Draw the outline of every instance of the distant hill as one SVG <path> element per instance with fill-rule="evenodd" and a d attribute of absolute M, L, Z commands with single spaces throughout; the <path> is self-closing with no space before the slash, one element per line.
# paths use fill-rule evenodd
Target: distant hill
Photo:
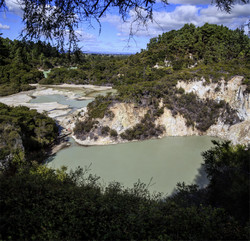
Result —
<path fill-rule="evenodd" d="M 236 130 L 240 131 L 241 127 L 235 128 L 236 124 L 242 125 L 242 132 L 247 124 L 249 108 L 250 76 L 250 40 L 240 29 L 232 30 L 222 26 L 207 24 L 201 27 L 196 27 L 192 24 L 187 24 L 179 30 L 170 31 L 150 40 L 147 49 L 123 59 L 110 58 L 96 63 L 97 67 L 93 73 L 92 78 L 97 84 L 109 84 L 115 87 L 118 91 L 117 95 L 99 98 L 88 105 L 88 118 L 76 125 L 75 133 L 81 139 L 88 139 L 89 134 L 94 137 L 98 129 L 100 133 L 115 122 L 115 127 L 120 127 L 111 132 L 118 131 L 118 142 L 135 139 L 139 140 L 166 135 L 195 135 L 208 133 L 227 139 L 227 135 L 236 136 Z M 119 109 L 123 109 L 129 112 L 131 124 L 129 129 L 121 126 L 120 117 L 116 113 Z M 236 142 L 240 141 L 245 143 L 249 136 L 242 135 L 230 139 Z M 220 135 L 223 125 L 227 126 L 228 130 L 224 132 L 224 136 Z M 123 113 L 124 119 L 128 119 L 127 114 Z M 86 132 L 85 125 L 91 126 Z M 179 122 L 179 129 L 174 130 Z M 95 125 L 93 119 L 100 123 Z M 116 140 L 110 138 L 111 143 Z M 229 132 L 232 125 L 234 128 Z"/>
<path fill-rule="evenodd" d="M 224 26 L 220 26 L 212 24 L 206 24 L 201 27 L 196 27 L 192 24 L 185 24 L 184 27 L 179 30 L 173 30 L 151 39 L 147 46 L 147 50 L 143 54 L 146 58 L 150 57 L 152 65 L 156 62 L 165 61 L 169 61 L 173 62 L 173 67 L 177 69 L 187 67 L 198 62 L 202 62 L 206 64 L 212 64 L 235 59 L 249 61 L 250 55 L 250 44 L 249 38 L 245 35 L 243 30 L 235 29 L 237 30 L 231 30 Z"/>

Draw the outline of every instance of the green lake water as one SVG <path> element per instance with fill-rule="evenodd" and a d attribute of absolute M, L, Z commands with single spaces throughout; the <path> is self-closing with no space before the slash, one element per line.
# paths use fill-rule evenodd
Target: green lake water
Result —
<path fill-rule="evenodd" d="M 113 94 L 116 93 L 115 90 L 110 89 L 112 90 L 97 91 L 93 91 L 88 89 L 78 90 L 80 89 L 77 89 L 73 90 L 79 97 L 86 96 L 92 99 L 89 99 L 85 100 L 71 99 L 66 96 L 57 94 L 52 95 L 48 95 L 38 96 L 35 98 L 30 100 L 29 102 L 32 103 L 39 103 L 52 102 L 56 102 L 60 104 L 67 105 L 72 108 L 75 109 L 86 107 L 88 104 L 89 103 L 93 101 L 96 96 L 101 95 L 105 96 L 106 94 L 111 93 Z M 60 88 L 57 89 L 60 90 Z"/>
<path fill-rule="evenodd" d="M 160 139 L 150 140 L 139 142 L 133 142 L 122 144 L 102 146 L 94 146 L 86 147 L 78 145 L 73 142 L 72 146 L 58 152 L 54 157 L 50 157 L 47 164 L 49 167 L 58 168 L 62 166 L 67 166 L 69 170 L 79 167 L 90 167 L 89 173 L 94 174 L 101 177 L 100 182 L 105 185 L 113 181 L 121 182 L 126 187 L 130 187 L 139 180 L 147 184 L 152 180 L 149 189 L 152 191 L 162 192 L 165 194 L 170 194 L 178 182 L 184 182 L 188 184 L 195 183 L 201 186 L 207 185 L 207 180 L 204 174 L 201 170 L 201 166 L 202 160 L 201 153 L 212 146 L 211 140 L 215 138 L 203 136 L 193 136 L 189 137 L 167 137 Z"/>
<path fill-rule="evenodd" d="M 126 187 L 132 187 L 134 183 L 139 180 L 146 184 L 150 183 L 149 190 L 152 191 L 162 192 L 165 194 L 171 194 L 178 182 L 184 182 L 187 184 L 195 183 L 201 186 L 207 185 L 206 175 L 201 169 L 202 157 L 201 152 L 208 150 L 212 145 L 211 140 L 216 138 L 204 136 L 192 136 L 190 137 L 167 137 L 160 139 L 149 140 L 140 142 L 133 142 L 122 144 L 102 146 L 93 146 L 87 147 L 78 145 L 71 139 L 71 146 L 60 151 L 54 156 L 49 158 L 47 163 L 48 167 L 59 168 L 62 166 L 67 166 L 68 170 L 75 169 L 79 166 L 84 168 L 89 166 L 89 173 L 100 176 L 100 182 L 105 185 L 113 181 L 117 181 L 121 183 Z M 53 102 L 69 105 L 72 109 L 80 108 L 86 106 L 92 100 L 72 100 L 65 96 L 61 95 L 47 95 L 45 96 L 40 96 L 30 101 L 34 103 Z M 107 92 L 97 92 L 89 93 L 94 98 L 98 93 L 103 95 Z"/>
<path fill-rule="evenodd" d="M 62 95 L 58 95 L 58 94 L 56 95 L 49 95 L 39 96 L 31 100 L 30 99 L 30 103 L 39 103 L 52 102 L 56 102 L 60 104 L 67 105 L 72 108 L 75 109 L 85 107 L 92 101 L 93 101 L 93 99 L 87 100 L 82 100 L 70 99 L 67 97 Z"/>

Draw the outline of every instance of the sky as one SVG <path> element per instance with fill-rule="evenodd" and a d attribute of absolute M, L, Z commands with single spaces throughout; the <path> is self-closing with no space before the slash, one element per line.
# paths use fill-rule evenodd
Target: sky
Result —
<path fill-rule="evenodd" d="M 100 19 L 101 27 L 100 33 L 98 23 L 93 21 L 92 26 L 81 24 L 78 30 L 80 40 L 79 45 L 84 52 L 95 53 L 135 53 L 147 48 L 147 44 L 151 38 L 173 29 L 178 30 L 186 23 L 192 23 L 197 26 L 201 26 L 206 23 L 217 24 L 226 26 L 231 29 L 235 29 L 249 22 L 250 16 L 250 3 L 243 5 L 238 4 L 234 5 L 230 14 L 219 10 L 215 5 L 211 5 L 211 0 L 168 0 L 169 5 L 165 6 L 158 0 L 154 8 L 153 14 L 154 22 L 148 21 L 147 26 L 132 24 L 133 37 L 131 38 L 129 34 L 131 29 L 131 23 L 133 22 L 134 12 L 133 10 L 130 11 L 126 22 L 123 22 L 118 14 L 116 9 L 111 9 Z M 7 37 L 11 39 L 18 39 L 23 27 L 22 18 L 22 11 L 16 0 L 6 0 L 8 11 L 0 10 L 0 33 L 3 33 L 3 37 Z M 246 33 L 249 30 L 245 27 Z"/>

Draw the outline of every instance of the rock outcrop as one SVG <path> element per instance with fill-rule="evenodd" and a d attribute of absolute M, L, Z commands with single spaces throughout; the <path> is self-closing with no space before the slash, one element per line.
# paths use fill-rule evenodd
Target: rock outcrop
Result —
<path fill-rule="evenodd" d="M 220 118 L 218 120 L 216 124 L 211 126 L 205 133 L 199 133 L 202 134 L 218 137 L 223 139 L 230 140 L 234 144 L 240 143 L 241 144 L 250 144 L 250 94 L 245 92 L 246 88 L 246 85 L 242 85 L 243 76 L 236 76 L 227 82 L 224 80 L 218 83 L 205 84 L 205 80 L 186 82 L 181 81 L 177 83 L 177 88 L 183 88 L 187 94 L 188 93 L 192 92 L 198 95 L 202 99 L 207 99 L 205 98 L 216 100 L 218 101 L 223 100 L 229 104 L 233 109 L 237 110 L 238 117 L 240 118 L 241 122 L 234 125 L 227 125 L 222 122 Z"/>
<path fill-rule="evenodd" d="M 165 107 L 162 115 L 154 120 L 154 124 L 157 126 L 163 126 L 165 129 L 163 133 L 160 137 L 167 136 L 179 136 L 202 135 L 208 135 L 232 141 L 233 144 L 250 144 L 250 102 L 249 93 L 246 93 L 246 86 L 242 84 L 243 77 L 237 76 L 226 82 L 224 79 L 217 83 L 213 83 L 207 84 L 204 79 L 197 81 L 187 82 L 179 81 L 176 87 L 184 89 L 185 93 L 195 93 L 200 99 L 212 99 L 219 102 L 223 100 L 229 104 L 233 109 L 237 110 L 237 114 L 241 121 L 241 122 L 233 125 L 225 124 L 221 118 L 218 119 L 216 124 L 210 126 L 208 130 L 204 132 L 201 131 L 192 126 L 186 126 L 186 119 L 180 114 L 173 116 L 171 111 Z M 89 135 L 83 140 L 77 139 L 76 136 L 73 136 L 78 143 L 84 145 L 100 145 L 121 143 L 128 141 L 123 139 L 119 135 L 128 129 L 133 127 L 140 123 L 143 118 L 150 108 L 148 107 L 139 107 L 134 104 L 128 103 L 116 103 L 108 109 L 114 113 L 113 118 L 105 117 L 102 119 L 97 119 L 98 123 L 94 129 L 94 134 Z M 109 135 L 106 136 L 98 135 L 98 129 L 100 135 L 100 128 L 106 126 L 107 126 L 117 132 L 118 136 L 114 138 Z M 86 119 L 87 113 L 82 116 L 78 114 L 80 120 Z M 160 103 L 160 107 L 164 107 L 162 100 Z"/>
<path fill-rule="evenodd" d="M 163 135 L 161 136 L 186 136 L 195 135 L 199 134 L 199 131 L 191 127 L 187 127 L 186 122 L 186 120 L 182 115 L 178 114 L 175 116 L 173 116 L 170 110 L 166 108 L 164 108 L 164 113 L 156 120 L 156 124 L 159 125 L 161 125 L 165 127 L 165 131 Z"/>
<path fill-rule="evenodd" d="M 216 100 L 218 101 L 223 100 L 230 104 L 232 108 L 237 110 L 239 118 L 242 120 L 249 118 L 250 112 L 250 100 L 249 93 L 245 93 L 246 85 L 242 85 L 243 76 L 234 77 L 226 83 L 226 81 L 222 80 L 218 83 L 214 83 L 206 84 L 206 81 L 203 79 L 199 81 L 195 81 L 189 82 L 179 81 L 176 88 L 183 88 L 187 94 L 192 92 L 195 93 L 198 97 L 202 99 L 207 99 L 205 98 Z"/>
<path fill-rule="evenodd" d="M 109 110 L 114 114 L 112 119 L 106 116 L 102 119 L 96 119 L 98 122 L 94 131 L 93 131 L 87 135 L 85 140 L 81 140 L 72 135 L 76 142 L 82 145 L 98 145 L 115 144 L 125 142 L 120 136 L 115 137 L 107 136 L 101 136 L 100 130 L 102 127 L 107 126 L 111 129 L 115 130 L 118 135 L 139 123 L 147 112 L 149 108 L 137 107 L 136 108 L 135 104 L 127 103 L 115 103 Z M 87 114 L 77 118 L 79 121 L 83 121 L 87 118 Z M 74 114 L 74 118 L 80 115 L 78 114 L 83 112 L 78 112 Z M 71 123 L 73 122 L 69 120 L 67 121 Z M 73 128 L 72 124 L 71 124 L 70 128 Z M 87 110 L 82 110 L 85 111 Z"/>

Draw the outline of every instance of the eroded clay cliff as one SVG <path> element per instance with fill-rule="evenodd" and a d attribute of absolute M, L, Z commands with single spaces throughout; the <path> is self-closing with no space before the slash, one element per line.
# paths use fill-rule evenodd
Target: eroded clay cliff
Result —
<path fill-rule="evenodd" d="M 225 100 L 233 109 L 237 110 L 237 114 L 241 121 L 241 122 L 233 125 L 225 124 L 221 118 L 218 119 L 216 123 L 209 127 L 207 131 L 203 132 L 195 128 L 195 126 L 187 126 L 185 118 L 181 115 L 179 113 L 175 115 L 160 102 L 160 107 L 164 108 L 163 114 L 154 120 L 155 126 L 164 126 L 164 132 L 158 137 L 169 136 L 208 135 L 232 141 L 235 144 L 249 144 L 250 140 L 250 102 L 249 93 L 246 93 L 246 86 L 242 84 L 243 77 L 237 75 L 227 82 L 223 79 L 217 83 L 207 83 L 204 79 L 189 82 L 179 81 L 176 88 L 183 88 L 186 93 L 195 93 L 200 99 L 212 99 L 218 101 Z M 73 136 L 78 143 L 84 145 L 100 145 L 121 143 L 128 141 L 121 138 L 120 134 L 128 129 L 133 127 L 140 123 L 149 109 L 149 107 L 142 107 L 129 103 L 115 103 L 109 109 L 113 114 L 112 118 L 106 116 L 102 119 L 96 119 L 97 122 L 91 132 L 83 138 L 80 139 Z M 102 135 L 100 129 L 106 126 L 117 132 L 117 136 Z M 85 110 L 73 118 L 83 121 L 87 118 L 87 112 Z M 70 127 L 73 129 L 75 120 L 73 121 L 68 121 L 72 123 Z"/>

